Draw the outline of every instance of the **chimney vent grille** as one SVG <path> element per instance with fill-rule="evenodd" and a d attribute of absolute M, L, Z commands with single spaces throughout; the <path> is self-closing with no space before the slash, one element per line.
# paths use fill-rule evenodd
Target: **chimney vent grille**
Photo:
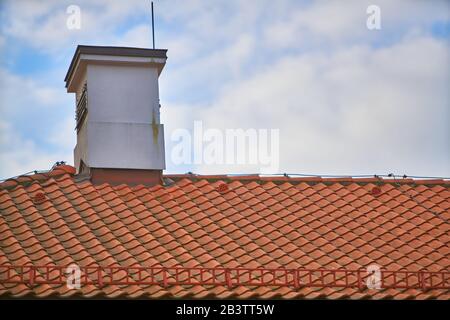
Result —
<path fill-rule="evenodd" d="M 87 83 L 85 83 L 83 87 L 82 92 L 79 99 L 78 100 L 76 108 L 76 117 L 75 115 L 76 121 L 76 129 L 78 133 L 80 130 L 85 118 L 87 114 Z"/>

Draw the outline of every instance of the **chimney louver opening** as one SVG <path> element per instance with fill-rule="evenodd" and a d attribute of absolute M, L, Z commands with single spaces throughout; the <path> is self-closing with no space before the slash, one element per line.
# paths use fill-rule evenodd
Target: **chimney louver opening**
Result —
<path fill-rule="evenodd" d="M 76 116 L 75 114 L 76 122 L 76 127 L 77 133 L 79 132 L 84 121 L 87 115 L 88 110 L 87 106 L 88 102 L 87 97 L 87 84 L 86 82 L 83 86 L 81 93 L 78 98 L 77 100 L 76 109 Z"/>

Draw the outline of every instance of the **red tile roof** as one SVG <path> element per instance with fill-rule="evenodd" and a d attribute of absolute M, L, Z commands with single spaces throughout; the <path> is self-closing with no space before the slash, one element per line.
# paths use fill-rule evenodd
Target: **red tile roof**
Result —
<path fill-rule="evenodd" d="M 60 166 L 47 173 L 20 177 L 0 183 L 0 296 L 15 296 L 34 295 L 40 297 L 82 295 L 87 297 L 100 296 L 150 297 L 287 298 L 339 298 L 450 299 L 449 220 L 450 196 L 449 181 L 440 180 L 384 179 L 374 178 L 362 179 L 342 178 L 338 179 L 247 176 L 243 177 L 180 175 L 165 176 L 168 186 L 143 187 L 95 185 L 75 175 L 72 166 Z M 75 263 L 89 274 L 88 283 L 84 282 L 79 291 L 68 288 L 59 276 L 64 274 L 64 267 Z M 365 285 L 366 267 L 375 263 L 385 271 L 382 279 L 396 288 L 368 289 Z M 136 269 L 107 269 L 111 266 L 132 267 Z M 245 272 L 250 272 L 255 280 L 248 282 Z M 278 283 L 267 283 L 274 274 Z M 37 266 L 56 266 L 48 270 Z M 431 274 L 434 278 L 434 285 L 428 281 Z M 342 281 L 333 283 L 333 275 Z M 115 275 L 116 282 L 111 280 L 110 273 Z M 261 268 L 266 275 L 260 277 Z M 144 278 L 139 281 L 138 272 Z"/>

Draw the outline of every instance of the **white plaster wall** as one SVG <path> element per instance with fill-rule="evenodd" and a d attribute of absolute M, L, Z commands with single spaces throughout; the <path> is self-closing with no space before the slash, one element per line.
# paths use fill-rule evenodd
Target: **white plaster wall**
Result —
<path fill-rule="evenodd" d="M 158 81 L 158 73 L 156 67 L 144 66 L 101 65 L 89 64 L 87 68 L 90 120 L 95 121 L 118 122 L 143 123 L 149 123 L 153 122 L 153 114 L 154 112 L 155 122 L 159 124 L 159 104 Z"/>
<path fill-rule="evenodd" d="M 96 168 L 116 168 L 139 169 L 165 169 L 164 142 L 163 125 L 159 124 L 114 123 L 108 122 L 90 122 L 88 134 L 89 146 L 88 144 L 89 160 L 88 166 Z"/>
<path fill-rule="evenodd" d="M 87 68 L 88 100 L 88 115 L 85 123 L 78 134 L 77 146 L 74 151 L 75 155 L 75 164 L 78 168 L 81 158 L 89 167 L 100 168 L 149 169 L 165 169 L 164 140 L 164 129 L 160 122 L 159 111 L 158 72 L 157 67 L 129 65 L 105 65 L 89 64 Z"/>

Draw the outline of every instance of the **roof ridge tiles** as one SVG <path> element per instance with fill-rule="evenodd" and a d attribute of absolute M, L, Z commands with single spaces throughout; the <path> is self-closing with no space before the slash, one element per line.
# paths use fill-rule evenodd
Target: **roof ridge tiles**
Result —
<path fill-rule="evenodd" d="M 164 174 L 164 176 L 173 179 L 199 180 L 203 179 L 210 180 L 249 181 L 260 182 L 270 181 L 281 182 L 319 182 L 328 183 L 339 182 L 372 183 L 401 184 L 450 184 L 450 180 L 442 178 L 434 179 L 406 178 L 401 177 L 397 178 L 386 178 L 374 175 L 373 177 L 360 177 L 344 176 L 338 177 L 316 176 L 301 176 L 301 177 L 293 175 L 262 175 L 258 174 L 244 175 L 229 175 L 225 174 L 215 175 L 187 174 Z"/>
<path fill-rule="evenodd" d="M 75 172 L 73 167 L 62 165 L 64 166 L 55 167 L 54 169 L 44 172 L 37 172 L 31 175 L 21 175 L 16 177 L 3 180 L 0 184 L 0 188 L 9 188 L 14 187 L 17 185 L 29 182 L 35 182 L 46 181 L 53 177 L 64 176 L 62 175 L 74 176 Z"/>

